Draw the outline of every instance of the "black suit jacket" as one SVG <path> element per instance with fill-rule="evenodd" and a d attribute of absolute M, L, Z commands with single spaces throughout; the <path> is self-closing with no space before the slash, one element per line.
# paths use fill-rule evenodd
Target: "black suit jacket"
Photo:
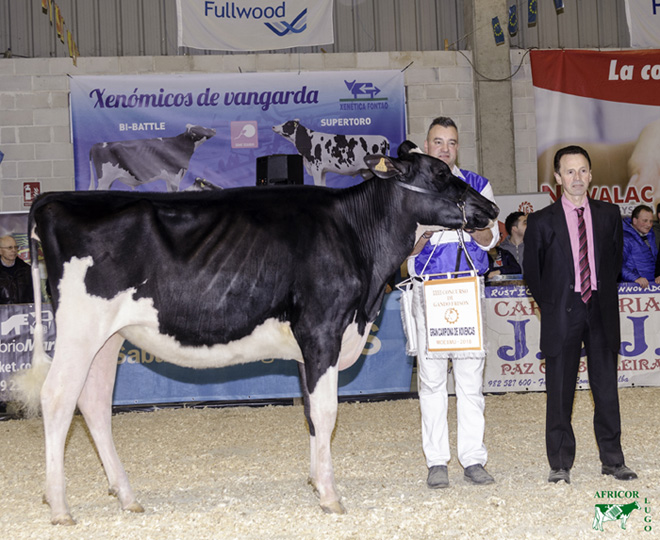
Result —
<path fill-rule="evenodd" d="M 567 317 L 577 297 L 574 293 L 575 274 L 569 234 L 561 198 L 551 205 L 529 215 L 524 239 L 525 249 L 524 278 L 541 311 L 541 328 L 540 349 L 547 356 L 558 356 L 567 331 L 568 321 Z M 623 240 L 622 221 L 618 207 L 610 203 L 589 199 L 592 219 L 598 296 L 603 323 L 607 331 L 607 345 L 613 352 L 618 352 L 620 345 L 620 330 L 617 279 L 621 269 Z"/>

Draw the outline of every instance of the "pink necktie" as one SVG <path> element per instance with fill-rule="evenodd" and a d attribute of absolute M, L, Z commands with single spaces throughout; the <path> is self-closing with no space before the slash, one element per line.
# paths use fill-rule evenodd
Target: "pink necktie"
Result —
<path fill-rule="evenodd" d="M 592 292 L 591 289 L 590 268 L 589 264 L 587 240 L 586 228 L 583 216 L 584 208 L 577 208 L 579 241 L 579 265 L 580 273 L 581 297 L 584 303 L 588 303 L 591 297 Z"/>

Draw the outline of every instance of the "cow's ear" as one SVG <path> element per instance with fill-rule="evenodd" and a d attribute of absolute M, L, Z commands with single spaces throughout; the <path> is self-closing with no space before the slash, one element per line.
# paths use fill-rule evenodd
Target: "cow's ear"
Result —
<path fill-rule="evenodd" d="M 408 140 L 404 140 L 399 146 L 397 150 L 397 156 L 400 158 L 407 155 L 411 153 L 422 153 L 418 146 L 413 142 Z"/>
<path fill-rule="evenodd" d="M 364 160 L 369 169 L 377 176 L 381 178 L 390 178 L 401 174 L 405 175 L 408 171 L 409 167 L 408 163 L 395 159 L 391 157 L 377 154 L 365 156 Z"/>

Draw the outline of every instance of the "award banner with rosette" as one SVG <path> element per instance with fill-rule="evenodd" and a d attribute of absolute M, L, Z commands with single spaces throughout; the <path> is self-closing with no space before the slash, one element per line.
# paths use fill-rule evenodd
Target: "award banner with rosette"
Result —
<path fill-rule="evenodd" d="M 429 355 L 437 357 L 451 356 L 455 358 L 462 356 L 477 357 L 485 354 L 482 303 L 481 299 L 484 293 L 483 279 L 469 271 L 469 276 L 444 279 L 431 279 L 424 282 L 424 298 L 426 317 L 427 348 Z"/>

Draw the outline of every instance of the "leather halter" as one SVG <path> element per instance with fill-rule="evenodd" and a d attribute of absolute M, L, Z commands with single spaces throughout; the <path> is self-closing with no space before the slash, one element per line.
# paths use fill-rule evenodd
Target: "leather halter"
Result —
<path fill-rule="evenodd" d="M 465 207 L 467 194 L 470 186 L 466 183 L 466 187 L 460 198 L 457 200 L 446 197 L 435 191 L 412 185 L 402 181 L 398 177 L 394 177 L 393 180 L 402 187 L 411 191 L 443 198 L 457 205 L 462 214 L 463 226 L 460 228 L 465 229 L 467 222 Z"/>

